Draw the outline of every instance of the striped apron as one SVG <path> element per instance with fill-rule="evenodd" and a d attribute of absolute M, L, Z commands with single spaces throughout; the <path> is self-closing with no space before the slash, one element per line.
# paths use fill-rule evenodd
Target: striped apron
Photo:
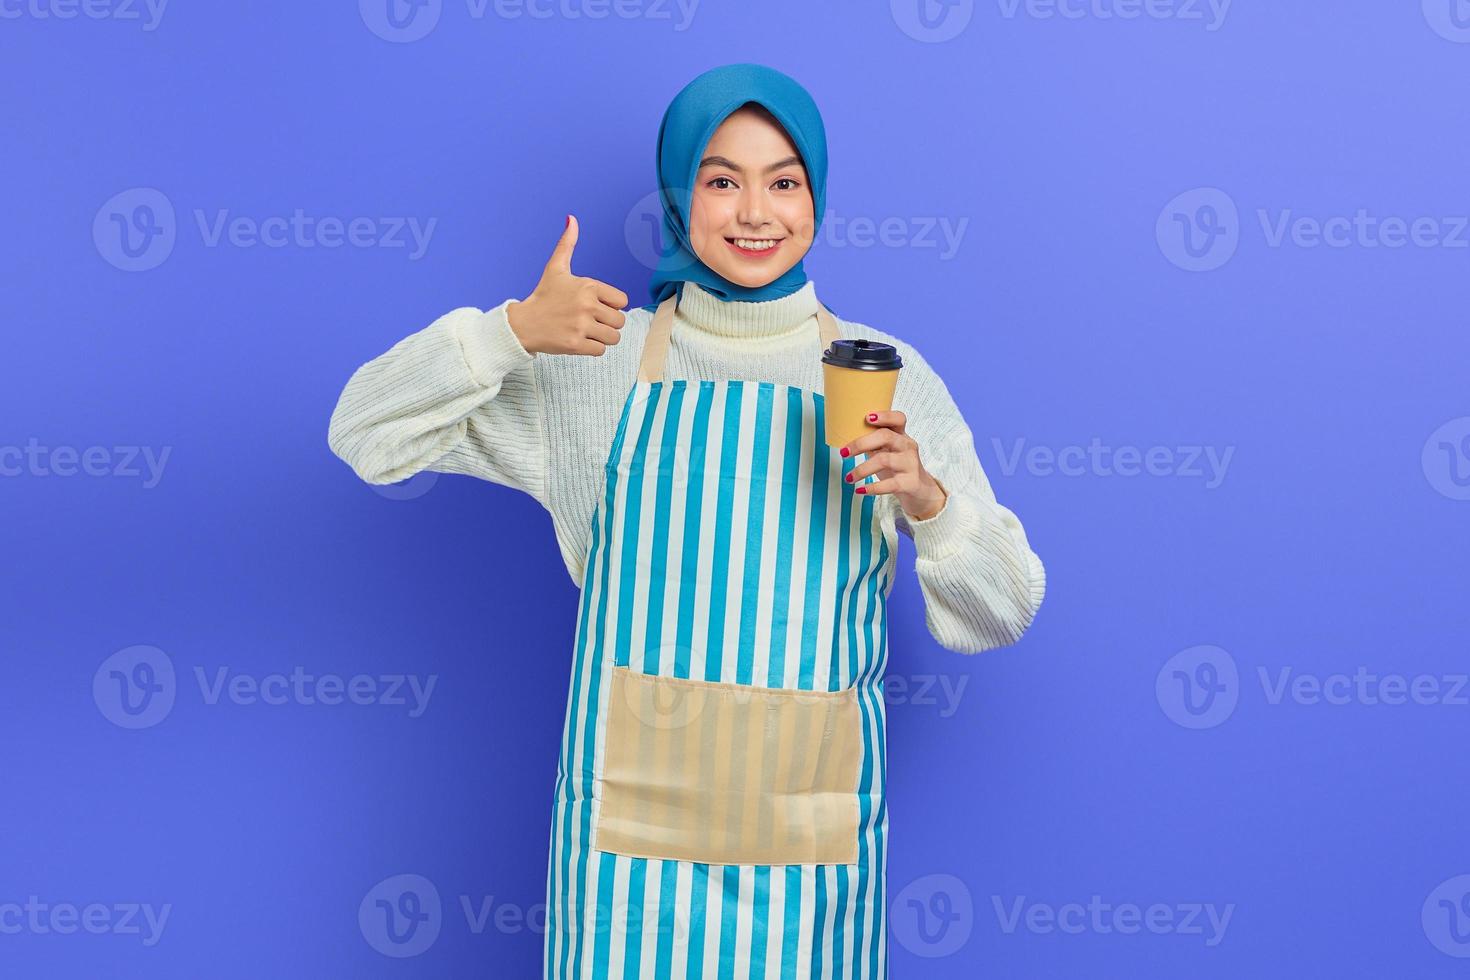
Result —
<path fill-rule="evenodd" d="M 667 381 L 662 378 L 676 298 L 659 305 L 613 439 L 584 567 L 551 837 L 544 975 L 548 978 L 887 978 L 885 885 L 886 831 L 883 672 L 895 551 L 876 496 L 856 494 L 843 477 L 856 463 L 825 443 L 822 393 L 764 381 Z M 824 346 L 836 338 L 836 320 L 821 306 L 817 318 Z"/>

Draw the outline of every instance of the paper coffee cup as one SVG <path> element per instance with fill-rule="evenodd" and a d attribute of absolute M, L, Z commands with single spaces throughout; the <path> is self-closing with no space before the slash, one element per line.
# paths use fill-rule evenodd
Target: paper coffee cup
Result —
<path fill-rule="evenodd" d="M 879 427 L 866 422 L 867 413 L 891 410 L 894 392 L 902 363 L 896 349 L 890 344 L 862 339 L 837 339 L 823 352 L 825 440 L 828 447 L 840 447 Z"/>

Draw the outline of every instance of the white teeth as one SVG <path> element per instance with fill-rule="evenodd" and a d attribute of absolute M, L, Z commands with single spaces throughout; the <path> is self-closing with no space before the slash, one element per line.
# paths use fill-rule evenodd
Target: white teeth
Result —
<path fill-rule="evenodd" d="M 777 246 L 779 242 L 771 240 L 761 240 L 735 239 L 735 244 L 740 247 L 753 250 L 768 250 Z"/>

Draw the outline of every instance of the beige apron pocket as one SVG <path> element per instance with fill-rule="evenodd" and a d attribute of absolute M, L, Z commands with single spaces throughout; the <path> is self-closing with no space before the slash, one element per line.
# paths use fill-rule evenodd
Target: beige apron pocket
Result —
<path fill-rule="evenodd" d="M 741 865 L 852 864 L 857 862 L 858 777 L 862 759 L 862 723 L 855 688 L 834 692 L 800 691 L 664 677 L 613 666 L 607 709 L 601 796 L 593 845 L 597 850 L 639 857 Z"/>

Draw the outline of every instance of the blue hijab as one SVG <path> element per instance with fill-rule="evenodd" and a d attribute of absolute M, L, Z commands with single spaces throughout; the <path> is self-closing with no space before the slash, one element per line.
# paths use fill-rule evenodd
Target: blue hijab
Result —
<path fill-rule="evenodd" d="M 698 76 L 680 91 L 665 112 L 658 135 L 657 158 L 664 246 L 650 282 L 651 309 L 672 294 L 682 294 L 683 282 L 695 282 L 723 301 L 769 301 L 800 290 L 808 280 L 801 261 L 772 282 L 756 288 L 734 284 L 712 270 L 696 256 L 689 239 L 688 224 L 694 182 L 705 147 L 720 124 L 734 111 L 752 102 L 768 110 L 787 132 L 803 160 L 813 198 L 815 229 L 819 228 L 824 209 L 828 159 L 825 131 L 820 113 L 810 94 L 789 75 L 759 64 L 743 63 L 716 67 Z"/>

